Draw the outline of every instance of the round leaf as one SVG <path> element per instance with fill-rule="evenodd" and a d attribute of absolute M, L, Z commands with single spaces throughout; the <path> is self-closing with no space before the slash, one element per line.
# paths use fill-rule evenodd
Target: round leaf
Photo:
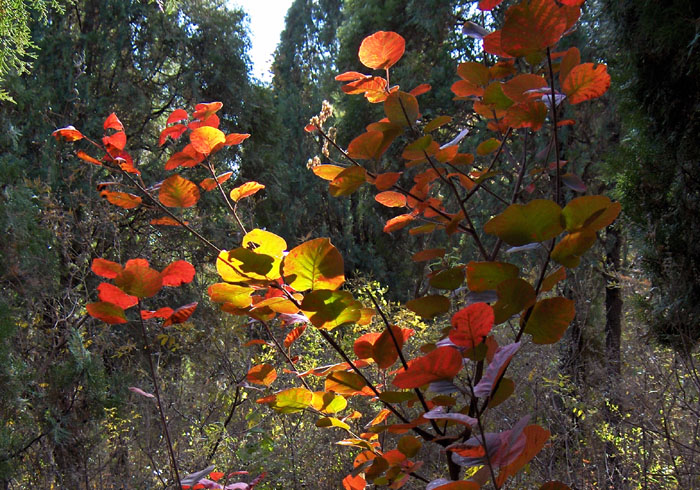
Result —
<path fill-rule="evenodd" d="M 499 215 L 493 218 L 483 227 L 487 233 L 497 236 L 510 245 L 517 246 L 544 241 L 556 237 L 563 229 L 560 218 L 562 213 L 561 208 L 552 200 L 536 199 L 524 205 L 518 204 L 511 205 Z"/>
<path fill-rule="evenodd" d="M 525 327 L 525 333 L 532 335 L 533 344 L 551 344 L 556 342 L 562 337 L 568 326 L 574 318 L 575 314 L 574 301 L 561 297 L 542 299 L 535 304 Z"/>
<path fill-rule="evenodd" d="M 344 272 L 344 265 L 342 256 L 327 238 L 319 238 L 304 243 L 292 249 L 284 259 L 283 274 L 288 284 L 297 291 L 302 291 L 320 289 L 327 289 L 334 290 L 340 287 L 345 281 Z"/>
<path fill-rule="evenodd" d="M 159 192 L 159 200 L 164 206 L 171 207 L 181 207 L 185 208 L 194 206 L 200 198 L 200 193 L 198 187 L 192 182 L 176 174 L 162 182 Z"/>
<path fill-rule="evenodd" d="M 363 40 L 360 46 L 358 55 L 361 63 L 369 68 L 376 69 L 386 69 L 394 65 L 403 55 L 405 48 L 405 41 L 403 37 L 394 32 L 379 31 Z"/>

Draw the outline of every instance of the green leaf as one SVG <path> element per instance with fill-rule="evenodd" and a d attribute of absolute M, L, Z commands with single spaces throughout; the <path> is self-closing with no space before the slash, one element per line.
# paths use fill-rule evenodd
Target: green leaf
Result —
<path fill-rule="evenodd" d="M 515 246 L 521 246 L 529 243 L 542 242 L 555 237 L 563 230 L 561 219 L 562 210 L 556 203 L 550 200 L 539 199 L 532 201 L 525 205 L 517 204 L 510 205 L 506 210 L 486 223 L 484 230 L 488 233 L 497 236 L 508 244 Z"/>
<path fill-rule="evenodd" d="M 405 435 L 398 441 L 397 449 L 402 453 L 408 458 L 414 457 L 418 452 L 422 446 L 422 444 L 419 439 L 413 436 L 409 435 Z"/>
<path fill-rule="evenodd" d="M 407 308 L 425 319 L 431 319 L 439 315 L 449 311 L 450 301 L 448 297 L 437 295 L 429 295 L 411 300 L 406 303 Z"/>
<path fill-rule="evenodd" d="M 489 154 L 497 150 L 500 145 L 500 141 L 495 138 L 491 138 L 482 142 L 477 146 L 476 153 L 481 156 Z"/>
<path fill-rule="evenodd" d="M 334 290 L 340 287 L 345 281 L 344 272 L 344 264 L 342 256 L 327 238 L 318 238 L 304 243 L 292 249 L 284 259 L 283 268 L 283 274 L 288 284 L 297 291 L 301 292 L 306 290 L 327 289 Z"/>
<path fill-rule="evenodd" d="M 314 396 L 312 404 L 316 410 L 326 413 L 336 413 L 342 411 L 347 407 L 347 401 L 345 397 L 329 392 L 314 392 Z"/>
<path fill-rule="evenodd" d="M 584 227 L 594 231 L 600 230 L 613 222 L 618 215 L 621 209 L 621 205 L 617 202 L 613 203 L 605 196 L 595 195 L 593 196 L 582 196 L 574 199 L 567 204 L 562 211 L 562 216 L 565 228 L 568 232 L 578 231 Z"/>
<path fill-rule="evenodd" d="M 388 96 L 384 103 L 384 110 L 386 115 L 391 123 L 404 127 L 413 125 L 419 116 L 419 106 L 416 97 L 406 92 L 399 91 L 393 93 Z"/>
<path fill-rule="evenodd" d="M 329 427 L 336 427 L 341 428 L 346 430 L 350 430 L 350 426 L 344 422 L 334 417 L 322 417 L 316 421 L 315 425 L 320 428 Z"/>
<path fill-rule="evenodd" d="M 498 300 L 493 307 L 495 318 L 495 323 L 499 324 L 506 321 L 512 316 L 520 312 L 534 303 L 536 298 L 535 289 L 526 281 L 519 278 L 513 278 L 505 280 L 497 286 Z"/>
<path fill-rule="evenodd" d="M 305 388 L 291 388 L 277 393 L 274 395 L 257 400 L 257 403 L 266 403 L 274 410 L 283 413 L 292 413 L 302 411 L 311 405 L 313 398 L 313 393 Z"/>
<path fill-rule="evenodd" d="M 455 290 L 463 285 L 465 278 L 464 266 L 462 265 L 439 271 L 430 278 L 430 285 L 437 289 Z"/>
<path fill-rule="evenodd" d="M 307 294 L 304 298 L 301 304 L 301 310 L 308 317 L 312 324 L 319 328 L 330 330 L 346 323 L 353 323 L 358 321 L 361 316 L 361 309 L 362 305 L 352 297 L 351 293 L 344 291 L 336 291 L 319 289 Z"/>
<path fill-rule="evenodd" d="M 535 304 L 525 327 L 525 333 L 532 335 L 533 344 L 550 344 L 555 343 L 560 339 L 575 316 L 575 310 L 574 301 L 561 297 L 542 299 Z"/>
<path fill-rule="evenodd" d="M 478 262 L 472 261 L 467 264 L 467 281 L 469 290 L 473 292 L 481 292 L 489 290 L 495 290 L 500 283 L 508 279 L 517 278 L 520 270 L 513 264 L 501 262 Z"/>
<path fill-rule="evenodd" d="M 568 268 L 573 268 L 579 265 L 582 255 L 594 245 L 597 237 L 595 231 L 585 228 L 580 231 L 568 234 L 556 245 L 551 254 L 552 259 Z"/>

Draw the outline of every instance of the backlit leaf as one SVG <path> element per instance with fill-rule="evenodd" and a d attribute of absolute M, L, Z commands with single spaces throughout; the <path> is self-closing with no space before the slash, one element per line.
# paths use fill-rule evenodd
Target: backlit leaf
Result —
<path fill-rule="evenodd" d="M 571 232 L 581 230 L 583 227 L 596 231 L 608 226 L 613 222 L 619 213 L 621 208 L 620 203 L 613 203 L 610 199 L 605 196 L 598 195 L 596 196 L 582 196 L 574 199 L 569 202 L 562 211 L 562 216 L 566 230 Z"/>
<path fill-rule="evenodd" d="M 358 321 L 361 317 L 361 313 L 360 309 L 362 305 L 352 297 L 351 293 L 346 291 L 316 290 L 305 296 L 301 304 L 301 308 L 304 314 L 308 317 L 312 324 L 318 328 L 330 330 L 346 323 L 353 323 Z"/>
<path fill-rule="evenodd" d="M 119 288 L 112 284 L 103 282 L 98 287 L 98 296 L 101 301 L 111 303 L 123 309 L 127 309 L 138 304 L 138 298 L 125 293 Z"/>
<path fill-rule="evenodd" d="M 256 384 L 267 386 L 271 385 L 277 378 L 277 373 L 273 366 L 266 364 L 261 364 L 252 367 L 248 372 L 246 376 L 247 381 Z"/>
<path fill-rule="evenodd" d="M 378 159 L 380 158 L 383 151 L 384 134 L 379 131 L 368 131 L 361 134 L 352 140 L 347 148 L 347 152 L 350 157 L 363 160 Z"/>
<path fill-rule="evenodd" d="M 185 110 L 181 109 L 175 109 L 170 115 L 166 121 L 166 125 L 167 125 L 187 119 L 189 117 L 187 112 Z"/>
<path fill-rule="evenodd" d="M 226 139 L 224 133 L 217 129 L 209 126 L 203 126 L 193 130 L 190 134 L 190 141 L 195 151 L 208 156 L 217 145 L 225 143 Z"/>
<path fill-rule="evenodd" d="M 431 319 L 439 315 L 449 311 L 450 301 L 447 297 L 439 295 L 429 295 L 411 300 L 406 303 L 406 308 L 407 308 L 415 313 L 425 319 Z"/>
<path fill-rule="evenodd" d="M 208 118 L 222 108 L 223 104 L 222 102 L 211 102 L 209 103 L 200 103 L 195 106 L 195 111 L 193 114 L 194 119 L 204 120 Z"/>
<path fill-rule="evenodd" d="M 88 303 L 86 306 L 88 313 L 93 317 L 103 321 L 103 322 L 111 324 L 120 324 L 127 323 L 125 316 L 124 310 L 118 306 L 108 302 L 97 302 L 93 303 Z"/>
<path fill-rule="evenodd" d="M 566 14 L 557 5 L 554 0 L 531 0 L 522 2 L 509 8 L 506 13 L 505 21 L 503 25 L 501 37 L 501 47 L 509 54 L 517 57 L 526 56 L 534 52 L 542 50 L 557 43 L 567 28 Z"/>
<path fill-rule="evenodd" d="M 296 341 L 303 334 L 307 327 L 306 325 L 302 325 L 295 328 L 285 337 L 284 342 L 284 347 L 289 348 L 295 340 Z"/>
<path fill-rule="evenodd" d="M 158 144 L 161 146 L 165 143 L 168 137 L 172 138 L 174 140 L 178 140 L 187 129 L 185 125 L 181 124 L 177 124 L 172 126 L 167 127 L 161 131 Z"/>
<path fill-rule="evenodd" d="M 192 182 L 184 178 L 177 174 L 175 174 L 163 181 L 159 190 L 159 200 L 164 206 L 171 207 L 181 207 L 185 208 L 194 206 L 198 201 L 200 197 L 200 193 L 198 187 Z"/>
<path fill-rule="evenodd" d="M 459 351 L 451 347 L 439 347 L 431 352 L 427 355 L 409 361 L 408 366 L 408 370 L 401 371 L 394 379 L 392 383 L 399 388 L 406 389 L 416 388 L 437 380 L 453 378 L 462 368 L 462 357 Z"/>
<path fill-rule="evenodd" d="M 123 131 L 119 131 L 111 135 L 103 137 L 102 140 L 103 143 L 107 148 L 110 152 L 120 151 L 123 150 L 126 144 L 126 135 Z"/>
<path fill-rule="evenodd" d="M 556 203 L 550 200 L 536 199 L 524 205 L 518 204 L 511 205 L 503 212 L 486 223 L 484 230 L 488 233 L 497 236 L 510 245 L 518 246 L 536 242 L 541 242 L 556 237 L 563 229 L 560 221 L 562 210 Z"/>
<path fill-rule="evenodd" d="M 517 103 L 524 102 L 533 98 L 533 96 L 527 92 L 529 91 L 539 89 L 547 86 L 547 82 L 542 76 L 531 74 L 519 74 L 503 84 L 502 89 L 505 95 L 514 102 Z"/>
<path fill-rule="evenodd" d="M 559 76 L 560 84 L 563 84 L 563 82 L 574 67 L 580 65 L 580 50 L 576 47 L 572 47 L 567 50 L 561 61 L 560 66 Z"/>
<path fill-rule="evenodd" d="M 562 84 L 562 89 L 571 104 L 577 104 L 595 98 L 599 97 L 607 91 L 610 85 L 610 77 L 604 64 L 584 63 L 573 67 Z"/>
<path fill-rule="evenodd" d="M 183 149 L 183 150 L 172 155 L 165 164 L 165 170 L 172 170 L 180 166 L 185 167 L 194 167 L 205 159 L 205 155 L 195 150 L 194 145 L 188 144 Z"/>
<path fill-rule="evenodd" d="M 525 333 L 532 335 L 533 344 L 551 344 L 556 342 L 560 339 L 575 316 L 575 307 L 573 301 L 562 297 L 554 297 L 541 300 L 535 304 L 525 327 Z"/>
<path fill-rule="evenodd" d="M 129 261 L 126 266 L 114 279 L 114 283 L 126 293 L 139 298 L 146 298 L 151 297 L 158 293 L 163 285 L 161 273 L 151 268 L 146 264 Z"/>
<path fill-rule="evenodd" d="M 380 191 L 384 191 L 389 189 L 397 182 L 401 175 L 401 173 L 397 172 L 388 172 L 376 176 L 374 184 L 376 188 Z"/>
<path fill-rule="evenodd" d="M 416 218 L 413 214 L 403 214 L 387 220 L 383 229 L 384 232 L 389 233 L 396 231 L 403 228 Z"/>
<path fill-rule="evenodd" d="M 81 150 L 80 150 L 76 152 L 76 156 L 81 159 L 90 163 L 101 166 L 102 162 L 92 157 L 83 151 Z"/>
<path fill-rule="evenodd" d="M 491 290 L 495 290 L 499 284 L 508 279 L 517 278 L 520 270 L 513 264 L 501 262 L 478 262 L 472 261 L 467 264 L 467 281 L 469 290 L 473 292 L 479 292 Z"/>
<path fill-rule="evenodd" d="M 588 229 L 582 229 L 581 231 L 568 234 L 564 236 L 554 248 L 551 255 L 552 259 L 568 268 L 573 268 L 578 266 L 582 255 L 594 245 L 597 237 L 595 231 Z"/>
<path fill-rule="evenodd" d="M 165 216 L 166 217 L 155 218 L 148 222 L 152 225 L 171 226 L 181 226 L 183 225 L 171 217 Z M 184 224 L 188 224 L 188 222 L 184 220 Z"/>
<path fill-rule="evenodd" d="M 329 191 L 332 196 L 335 197 L 347 196 L 355 192 L 366 180 L 366 172 L 364 168 L 359 166 L 352 166 L 345 169 L 336 176 L 329 184 Z"/>
<path fill-rule="evenodd" d="M 283 413 L 292 413 L 301 411 L 310 406 L 313 400 L 313 393 L 305 388 L 292 388 L 279 392 L 273 396 L 257 400 L 256 403 L 268 403 L 273 410 Z"/>
<path fill-rule="evenodd" d="M 217 185 L 222 183 L 228 180 L 234 173 L 230 171 L 217 176 L 216 180 L 212 178 L 206 178 L 201 181 L 198 185 L 205 191 L 209 191 L 215 189 Z"/>
<path fill-rule="evenodd" d="M 403 37 L 394 32 L 379 31 L 363 40 L 360 46 L 358 55 L 361 63 L 369 68 L 376 69 L 386 69 L 392 66 L 403 56 L 405 48 L 405 41 Z"/>
<path fill-rule="evenodd" d="M 485 303 L 474 303 L 458 311 L 452 316 L 451 321 L 452 328 L 449 334 L 450 340 L 456 345 L 470 349 L 476 346 L 482 342 L 490 332 L 494 323 L 494 312 L 491 306 Z"/>
<path fill-rule="evenodd" d="M 280 268 L 284 251 L 287 247 L 286 241 L 282 238 L 265 230 L 255 229 L 245 235 L 241 247 L 230 251 L 222 251 L 217 259 L 216 266 L 219 273 L 226 282 L 243 282 L 251 280 L 261 281 L 266 280 L 273 281 L 281 277 Z"/>
<path fill-rule="evenodd" d="M 265 188 L 265 185 L 259 183 L 255 181 L 251 181 L 243 184 L 231 190 L 230 194 L 230 198 L 235 202 L 237 202 L 241 199 L 255 194 L 259 191 Z"/>
<path fill-rule="evenodd" d="M 95 274 L 105 278 L 114 279 L 123 269 L 121 265 L 115 262 L 100 258 L 95 258 L 92 263 L 91 268 Z"/>
<path fill-rule="evenodd" d="M 334 417 L 322 417 L 316 421 L 315 425 L 320 428 L 331 427 L 337 427 L 346 430 L 350 430 L 350 426 L 344 422 Z"/>
<path fill-rule="evenodd" d="M 500 4 L 503 0 L 480 0 L 478 6 L 479 9 L 483 11 L 489 11 Z M 448 489 L 444 489 L 442 490 L 446 490 Z"/>
<path fill-rule="evenodd" d="M 375 196 L 375 200 L 379 203 L 387 207 L 402 207 L 406 206 L 406 196 L 398 192 L 392 191 L 387 191 L 379 193 Z"/>
<path fill-rule="evenodd" d="M 530 100 L 513 105 L 508 109 L 504 118 L 504 123 L 509 126 L 515 129 L 524 128 L 530 128 L 534 131 L 539 131 L 542 127 L 548 112 L 547 106 L 541 100 Z"/>
<path fill-rule="evenodd" d="M 318 165 L 311 168 L 312 172 L 317 176 L 323 179 L 328 181 L 332 181 L 345 167 L 338 166 L 336 165 L 324 164 L 322 165 Z"/>
<path fill-rule="evenodd" d="M 69 126 L 55 130 L 52 134 L 56 139 L 58 141 L 62 140 L 70 142 L 76 141 L 84 138 L 81 132 L 77 130 L 74 126 Z"/>
<path fill-rule="evenodd" d="M 171 326 L 169 325 L 184 323 L 191 316 L 198 306 L 198 302 L 194 302 L 181 306 L 174 310 L 172 314 L 167 318 L 165 320 L 163 324 L 164 327 Z"/>
<path fill-rule="evenodd" d="M 349 396 L 360 395 L 369 395 L 373 393 L 367 386 L 363 378 L 354 372 L 342 371 L 336 371 L 329 374 L 325 381 L 324 389 L 328 392 L 334 392 L 338 394 Z"/>
<path fill-rule="evenodd" d="M 131 209 L 137 207 L 142 203 L 142 199 L 138 196 L 133 194 L 122 192 L 116 192 L 104 190 L 99 194 L 103 197 L 110 203 L 122 208 L 127 209 Z"/>
<path fill-rule="evenodd" d="M 394 124 L 404 127 L 413 125 L 419 116 L 419 107 L 416 97 L 410 94 L 400 91 L 390 94 L 384 102 L 384 111 L 389 120 Z"/>
<path fill-rule="evenodd" d="M 344 264 L 342 256 L 327 238 L 318 238 L 301 244 L 290 251 L 284 259 L 283 268 L 283 274 L 288 284 L 297 291 L 301 292 L 306 290 L 327 289 L 333 290 L 338 288 L 345 282 L 344 271 Z"/>
<path fill-rule="evenodd" d="M 141 310 L 140 315 L 142 319 L 146 320 L 154 318 L 159 318 L 165 320 L 172 316 L 174 312 L 173 308 L 167 307 L 162 307 L 155 311 L 151 310 Z"/>
<path fill-rule="evenodd" d="M 225 136 L 225 142 L 222 144 L 225 146 L 232 146 L 237 145 L 241 143 L 245 140 L 251 136 L 247 133 L 230 133 Z"/>
<path fill-rule="evenodd" d="M 183 284 L 187 284 L 193 280 L 195 273 L 195 269 L 189 262 L 182 260 L 174 261 L 161 272 L 163 284 L 165 286 L 177 287 Z"/>

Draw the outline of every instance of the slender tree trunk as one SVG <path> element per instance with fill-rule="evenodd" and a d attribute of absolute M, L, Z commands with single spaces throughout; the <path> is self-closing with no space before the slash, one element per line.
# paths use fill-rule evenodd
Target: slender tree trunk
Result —
<path fill-rule="evenodd" d="M 619 276 L 621 245 L 621 238 L 619 229 L 615 224 L 607 228 L 605 245 L 606 251 L 604 278 L 606 282 L 605 293 L 605 309 L 606 313 L 605 334 L 605 354 L 607 381 L 607 402 L 605 410 L 605 416 L 609 426 L 611 435 L 615 436 L 618 432 L 620 419 L 619 408 L 619 382 L 621 371 L 621 350 L 622 308 L 623 304 L 621 288 L 619 282 Z M 627 488 L 625 479 L 620 470 L 620 463 L 618 459 L 618 452 L 613 441 L 607 440 L 605 449 L 607 478 L 609 487 L 617 489 Z"/>

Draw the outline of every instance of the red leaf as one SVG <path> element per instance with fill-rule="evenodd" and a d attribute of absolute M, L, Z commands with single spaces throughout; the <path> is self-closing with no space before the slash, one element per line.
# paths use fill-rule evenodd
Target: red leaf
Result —
<path fill-rule="evenodd" d="M 98 296 L 101 301 L 111 303 L 125 310 L 138 304 L 138 298 L 125 293 L 119 288 L 112 284 L 103 282 L 98 287 Z"/>
<path fill-rule="evenodd" d="M 179 139 L 183 133 L 187 130 L 186 126 L 182 124 L 178 124 L 171 126 L 167 127 L 161 131 L 158 144 L 161 146 L 164 144 L 168 137 L 170 137 L 174 140 Z"/>
<path fill-rule="evenodd" d="M 170 217 L 164 217 L 156 218 L 152 219 L 149 223 L 152 225 L 171 226 L 182 226 L 179 222 Z M 188 224 L 188 221 L 184 221 L 185 224 Z"/>
<path fill-rule="evenodd" d="M 409 93 L 414 96 L 418 96 L 423 94 L 426 93 L 432 89 L 431 85 L 427 84 L 424 83 L 419 85 L 410 91 Z"/>
<path fill-rule="evenodd" d="M 177 287 L 183 284 L 187 284 L 193 280 L 195 273 L 195 268 L 188 262 L 181 259 L 170 264 L 161 272 L 163 284 L 163 286 L 168 286 Z"/>
<path fill-rule="evenodd" d="M 123 131 L 119 131 L 109 136 L 102 137 L 102 141 L 109 151 L 112 152 L 116 151 L 119 152 L 123 150 L 126 144 L 126 135 Z"/>
<path fill-rule="evenodd" d="M 249 382 L 266 386 L 268 386 L 274 382 L 277 377 L 277 373 L 273 366 L 266 364 L 261 364 L 252 367 L 247 373 L 246 378 Z"/>
<path fill-rule="evenodd" d="M 166 126 L 167 125 L 187 119 L 189 117 L 187 112 L 185 110 L 181 109 L 175 109 L 168 118 L 166 122 Z"/>
<path fill-rule="evenodd" d="M 173 324 L 179 324 L 185 322 L 192 314 L 195 310 L 198 304 L 197 302 L 184 305 L 178 308 L 164 321 L 163 326 L 165 327 L 169 326 Z"/>
<path fill-rule="evenodd" d="M 121 122 L 118 118 L 115 113 L 111 113 L 104 122 L 103 126 L 104 130 L 113 129 L 119 131 L 123 131 L 124 128 Z"/>
<path fill-rule="evenodd" d="M 503 0 L 480 0 L 478 6 L 479 9 L 483 11 L 489 11 L 500 4 Z"/>
<path fill-rule="evenodd" d="M 243 134 L 239 133 L 232 133 L 226 135 L 225 139 L 224 146 L 228 146 L 237 145 L 241 143 L 246 139 L 250 137 L 250 134 L 244 133 Z"/>
<path fill-rule="evenodd" d="M 217 186 L 217 184 L 220 184 L 226 181 L 232 176 L 233 172 L 230 171 L 218 176 L 215 181 L 213 178 L 206 178 L 201 181 L 198 185 L 205 191 L 209 191 L 215 189 Z"/>
<path fill-rule="evenodd" d="M 377 175 L 375 179 L 374 184 L 378 190 L 383 191 L 390 189 L 393 185 L 397 182 L 401 175 L 401 173 L 397 172 L 390 172 Z"/>
<path fill-rule="evenodd" d="M 194 206 L 200 198 L 200 192 L 195 184 L 177 174 L 176 174 L 163 181 L 159 190 L 159 199 L 162 204 L 169 207 L 181 207 L 185 208 Z"/>
<path fill-rule="evenodd" d="M 218 129 L 220 124 L 220 120 L 217 115 L 213 114 L 203 120 L 197 120 L 190 122 L 187 126 L 190 130 L 194 130 L 206 126 L 213 128 Z"/>
<path fill-rule="evenodd" d="M 575 104 L 588 100 L 599 97 L 607 91 L 610 85 L 610 77 L 607 71 L 606 65 L 601 64 L 595 65 L 592 63 L 585 63 L 572 68 L 568 75 L 562 83 L 562 89 L 567 96 L 570 103 Z"/>
<path fill-rule="evenodd" d="M 86 309 L 91 316 L 110 324 L 120 324 L 127 323 L 125 316 L 124 310 L 118 306 L 108 302 L 97 302 L 93 303 L 86 304 Z"/>
<path fill-rule="evenodd" d="M 387 69 L 394 65 L 404 54 L 405 46 L 405 41 L 403 37 L 394 32 L 379 31 L 372 35 L 365 38 L 360 45 L 358 56 L 362 64 L 373 69 Z"/>
<path fill-rule="evenodd" d="M 79 140 L 85 137 L 73 126 L 69 126 L 55 130 L 52 134 L 58 142 L 62 139 L 65 141 L 71 142 Z"/>
<path fill-rule="evenodd" d="M 434 381 L 453 378 L 462 368 L 462 357 L 459 351 L 451 347 L 439 347 L 426 356 L 420 357 L 410 361 L 408 370 L 400 372 L 394 379 L 392 383 L 396 386 L 403 389 L 417 388 Z"/>
<path fill-rule="evenodd" d="M 123 269 L 121 265 L 115 262 L 100 258 L 95 258 L 92 263 L 91 270 L 97 275 L 110 279 L 114 279 Z"/>
<path fill-rule="evenodd" d="M 169 307 L 164 307 L 155 311 L 149 310 L 141 310 L 140 314 L 142 319 L 147 320 L 147 319 L 156 318 L 166 319 L 173 315 L 174 310 Z"/>
<path fill-rule="evenodd" d="M 97 165 L 101 166 L 102 162 L 92 157 L 83 151 L 81 150 L 80 150 L 76 152 L 76 156 L 81 159 L 87 162 Z"/>
<path fill-rule="evenodd" d="M 449 335 L 450 340 L 459 346 L 470 349 L 481 343 L 486 337 L 492 329 L 494 321 L 494 313 L 492 307 L 485 303 L 475 303 L 460 310 L 453 315 L 451 320 L 452 328 Z"/>

